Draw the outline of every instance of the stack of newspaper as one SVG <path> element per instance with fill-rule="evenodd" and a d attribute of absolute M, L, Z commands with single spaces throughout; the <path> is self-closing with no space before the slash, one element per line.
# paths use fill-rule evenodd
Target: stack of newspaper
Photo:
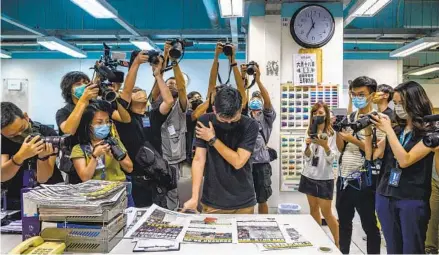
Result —
<path fill-rule="evenodd" d="M 91 180 L 86 182 L 74 185 L 68 184 L 46 185 L 41 185 L 41 187 L 29 191 L 26 195 L 27 198 L 38 205 L 40 214 L 44 214 L 48 215 L 53 214 L 69 216 L 87 215 L 88 216 L 101 214 L 106 210 L 111 209 L 118 202 L 126 196 L 126 184 L 122 182 L 115 182 L 105 181 Z"/>

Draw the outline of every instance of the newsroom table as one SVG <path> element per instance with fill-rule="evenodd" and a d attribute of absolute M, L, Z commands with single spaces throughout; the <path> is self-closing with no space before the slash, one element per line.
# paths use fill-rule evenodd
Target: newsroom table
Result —
<path fill-rule="evenodd" d="M 181 244 L 180 251 L 166 252 L 153 252 L 154 255 L 166 254 L 185 255 L 203 254 L 204 255 L 212 255 L 216 254 L 227 255 L 237 254 L 242 255 L 248 255 L 261 253 L 269 255 L 294 254 L 322 254 L 326 253 L 335 254 L 341 254 L 335 245 L 318 224 L 313 219 L 310 215 L 303 215 L 299 214 L 297 215 L 239 215 L 239 217 L 270 218 L 276 218 L 280 224 L 290 224 L 295 227 L 297 231 L 314 245 L 311 247 L 304 247 L 290 250 L 276 251 L 260 252 L 255 244 Z M 8 252 L 21 242 L 21 235 L 1 235 L 1 253 L 3 254 Z M 135 243 L 132 243 L 132 239 L 123 239 L 109 254 L 127 254 L 132 253 Z M 235 215 L 209 215 L 209 217 L 216 217 L 227 218 L 237 216 Z M 333 250 L 330 252 L 323 252 L 319 251 L 319 247 L 328 247 Z"/>

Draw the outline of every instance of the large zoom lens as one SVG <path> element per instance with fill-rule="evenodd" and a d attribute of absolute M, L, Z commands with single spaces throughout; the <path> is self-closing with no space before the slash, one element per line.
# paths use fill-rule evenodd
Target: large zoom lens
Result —
<path fill-rule="evenodd" d="M 110 145 L 110 149 L 114 157 L 117 161 L 123 160 L 125 158 L 126 154 L 126 152 L 124 152 L 118 144 L 118 142 L 112 137 L 107 137 L 109 138 L 105 139 L 105 142 Z"/>
<path fill-rule="evenodd" d="M 438 146 L 439 146 L 439 133 L 427 133 L 423 138 L 423 142 L 425 146 L 430 148 L 434 148 Z"/>
<path fill-rule="evenodd" d="M 229 43 L 227 43 L 223 45 L 223 51 L 226 56 L 232 56 L 233 54 L 233 45 Z"/>
<path fill-rule="evenodd" d="M 117 96 L 116 92 L 115 92 L 111 89 L 106 86 L 101 84 L 99 94 L 102 98 L 104 100 L 111 103 L 112 102 L 116 100 Z"/>
<path fill-rule="evenodd" d="M 40 140 L 42 140 L 45 142 L 43 143 L 48 143 L 52 144 L 54 150 L 55 149 L 62 150 L 66 149 L 70 147 L 70 141 L 69 136 L 47 136 L 45 137 L 40 134 L 36 133 L 35 133 L 31 135 L 31 138 L 35 138 L 34 137 L 39 135 L 40 137 L 39 141 Z"/>
<path fill-rule="evenodd" d="M 169 55 L 174 59 L 179 59 L 181 56 L 183 51 L 183 47 L 182 42 L 178 41 L 175 41 L 172 46 L 169 52 Z"/>
<path fill-rule="evenodd" d="M 144 54 L 149 56 L 148 62 L 153 65 L 155 65 L 159 64 L 160 60 L 159 61 L 160 53 L 160 52 L 153 50 L 149 50 L 144 53 Z"/>
<path fill-rule="evenodd" d="M 256 63 L 252 61 L 247 65 L 247 69 L 246 73 L 249 75 L 254 75 L 256 71 L 255 68 Z"/>

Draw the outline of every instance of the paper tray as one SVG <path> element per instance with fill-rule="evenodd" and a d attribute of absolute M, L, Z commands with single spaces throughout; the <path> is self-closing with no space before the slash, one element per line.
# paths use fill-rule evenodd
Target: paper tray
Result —
<path fill-rule="evenodd" d="M 112 208 L 105 211 L 101 215 L 85 216 L 80 216 L 60 215 L 48 214 L 40 213 L 39 218 L 40 216 L 40 221 L 59 222 L 69 221 L 70 222 L 108 222 L 121 213 L 123 213 L 127 206 L 127 199 L 125 195 L 124 198 Z"/>

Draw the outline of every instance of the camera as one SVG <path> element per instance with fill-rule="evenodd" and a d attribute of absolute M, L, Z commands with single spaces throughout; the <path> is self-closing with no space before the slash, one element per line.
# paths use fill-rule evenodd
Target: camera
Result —
<path fill-rule="evenodd" d="M 233 54 L 233 44 L 228 42 L 227 43 L 223 43 L 222 45 L 224 54 L 227 56 L 232 56 Z"/>
<path fill-rule="evenodd" d="M 350 126 L 354 132 L 357 132 L 367 127 L 372 124 L 371 119 L 372 121 L 372 116 L 378 116 L 378 113 L 376 112 L 372 112 L 372 113 L 365 115 L 356 121 L 350 124 Z"/>
<path fill-rule="evenodd" d="M 348 122 L 347 116 L 343 115 L 336 115 L 336 119 L 333 125 L 332 126 L 334 131 L 339 132 L 340 132 L 347 127 L 351 126 L 350 125 Z"/>
<path fill-rule="evenodd" d="M 104 138 L 104 142 L 110 145 L 110 149 L 114 157 L 117 161 L 119 161 L 123 160 L 126 156 L 126 152 L 122 150 L 117 141 L 114 137 L 113 137 L 110 136 L 105 139 Z"/>
<path fill-rule="evenodd" d="M 249 75 L 254 75 L 256 72 L 255 67 L 258 67 L 257 63 L 255 61 L 251 61 L 246 65 L 247 67 L 247 71 L 245 72 Z"/>
<path fill-rule="evenodd" d="M 432 132 L 428 132 L 423 138 L 423 143 L 426 147 L 433 148 L 439 146 L 439 127 L 433 124 L 434 126 L 433 130 Z M 423 120 L 423 121 L 427 123 L 431 123 L 439 121 L 439 114 L 435 114 L 437 115 L 429 115 L 424 117 Z"/>
<path fill-rule="evenodd" d="M 148 56 L 149 57 L 148 62 L 153 65 L 155 65 L 159 64 L 160 60 L 160 52 L 155 50 L 147 50 L 149 51 L 145 51 L 143 54 Z"/>
<path fill-rule="evenodd" d="M 184 40 L 179 39 L 175 39 L 171 41 L 171 48 L 169 52 L 170 57 L 173 59 L 179 59 L 184 53 L 186 47 L 190 47 L 193 46 L 193 42 L 191 42 Z"/>
<path fill-rule="evenodd" d="M 36 133 L 34 133 L 30 135 L 31 139 L 37 136 L 40 136 L 39 142 L 40 140 L 44 141 L 44 143 L 51 143 L 54 149 L 62 150 L 62 151 L 68 148 L 70 148 L 71 143 L 70 140 L 70 136 L 67 135 L 63 136 L 47 136 L 45 137 L 40 134 Z"/>

